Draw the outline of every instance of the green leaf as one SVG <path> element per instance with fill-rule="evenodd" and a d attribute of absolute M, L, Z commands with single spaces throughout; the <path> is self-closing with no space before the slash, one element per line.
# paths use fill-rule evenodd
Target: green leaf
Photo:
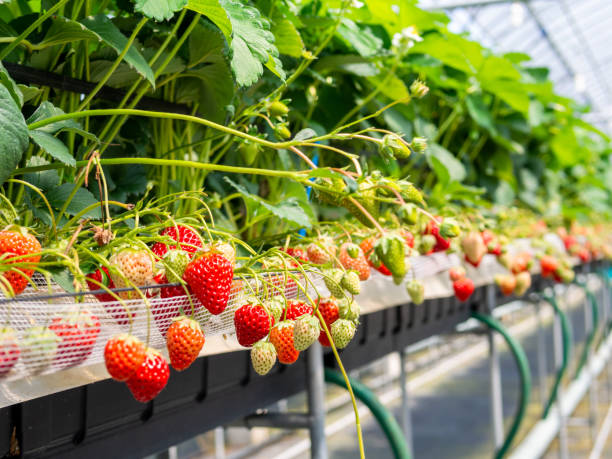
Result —
<path fill-rule="evenodd" d="M 29 133 L 31 139 L 41 148 L 54 158 L 63 163 L 72 167 L 76 167 L 76 162 L 74 158 L 70 153 L 68 149 L 64 143 L 52 135 L 42 131 L 30 130 Z"/>
<path fill-rule="evenodd" d="M 293 140 L 297 141 L 301 141 L 309 139 L 317 136 L 317 134 L 313 129 L 309 128 L 305 128 L 295 134 Z"/>
<path fill-rule="evenodd" d="M 86 17 L 79 22 L 96 34 L 99 40 L 114 49 L 117 53 L 121 53 L 127 44 L 128 40 L 106 15 L 100 14 L 94 17 Z M 125 56 L 124 60 L 142 76 L 147 79 L 152 86 L 155 87 L 155 78 L 152 70 L 142 55 L 133 43 L 129 50 Z"/>
<path fill-rule="evenodd" d="M 158 21 L 170 20 L 173 17 L 174 13 L 180 10 L 188 4 L 187 0 L 135 0 L 135 11 L 140 12 L 146 16 L 154 19 Z"/>
<path fill-rule="evenodd" d="M 231 46 L 233 53 L 231 64 L 238 86 L 250 86 L 258 80 L 263 73 L 264 64 L 279 77 L 284 80 L 284 74 L 281 63 L 278 57 L 279 53 L 274 43 L 274 36 L 270 30 L 270 23 L 260 13 L 256 8 L 247 5 L 238 0 L 221 0 L 221 4 L 227 13 L 231 22 L 233 30 Z"/>
<path fill-rule="evenodd" d="M 99 142 L 99 139 L 93 134 L 83 130 L 80 124 L 74 120 L 70 119 L 49 124 L 35 130 L 37 131 L 52 134 L 67 131 L 76 133 L 95 142 Z M 50 101 L 43 101 L 33 114 L 27 119 L 27 124 L 29 124 L 49 118 L 65 114 L 63 110 L 54 106 Z"/>
<path fill-rule="evenodd" d="M 496 131 L 493 118 L 488 108 L 479 94 L 469 94 L 466 99 L 466 105 L 469 113 L 473 120 L 480 126 L 484 128 L 492 134 L 495 135 Z"/>
<path fill-rule="evenodd" d="M 23 99 L 24 103 L 29 101 L 33 99 L 39 95 L 42 91 L 42 89 L 37 87 L 22 85 L 24 84 L 18 84 L 18 87 L 23 97 Z"/>
<path fill-rule="evenodd" d="M 81 23 L 66 18 L 61 16 L 57 16 L 52 19 L 52 23 L 43 39 L 37 46 L 42 48 L 76 42 L 83 40 L 101 41 L 101 37 Z"/>
<path fill-rule="evenodd" d="M 450 152 L 438 144 L 434 143 L 428 144 L 427 157 L 428 162 L 440 178 L 448 176 L 448 180 L 451 180 L 460 182 L 464 180 L 466 176 L 466 171 L 464 165 Z"/>
<path fill-rule="evenodd" d="M 252 194 L 244 187 L 234 182 L 226 176 L 223 178 L 234 188 L 238 191 L 245 200 L 265 209 L 280 219 L 295 224 L 300 227 L 311 228 L 312 224 L 307 214 L 295 198 L 288 198 L 277 204 L 272 204 L 260 197 Z"/>
<path fill-rule="evenodd" d="M 271 30 L 275 38 L 275 42 L 277 46 L 279 53 L 297 58 L 301 57 L 304 46 L 302 39 L 296 27 L 290 20 L 283 18 L 277 18 L 273 20 Z"/>
<path fill-rule="evenodd" d="M 205 16 L 219 28 L 229 43 L 231 40 L 232 24 L 225 10 L 220 4 L 219 0 L 188 0 L 187 8 L 192 10 Z"/>
<path fill-rule="evenodd" d="M 84 188 L 79 188 L 71 200 L 66 209 L 66 213 L 69 215 L 75 215 L 87 207 L 99 202 L 95 198 L 91 192 Z M 50 190 L 46 195 L 49 202 L 52 207 L 59 209 L 63 207 L 73 191 L 75 185 L 72 183 L 65 183 Z M 84 214 L 84 217 L 95 218 L 101 218 L 100 208 L 97 207 Z"/>
<path fill-rule="evenodd" d="M 379 88 L 381 93 L 392 100 L 409 99 L 409 92 L 403 81 L 398 77 L 393 74 L 386 68 L 382 73 L 368 78 L 368 79 L 375 87 Z"/>
<path fill-rule="evenodd" d="M 18 86 L 15 82 L 10 76 L 0 61 L 0 83 L 4 85 L 7 88 L 18 107 L 22 107 L 24 103 L 24 97 Z"/>
<path fill-rule="evenodd" d="M 372 33 L 369 28 L 361 28 L 353 21 L 347 18 L 343 18 L 337 30 L 337 34 L 342 37 L 347 44 L 352 47 L 362 56 L 367 57 L 375 55 L 379 53 L 383 44 L 382 40 Z"/>
<path fill-rule="evenodd" d="M 0 185 L 6 181 L 19 163 L 23 153 L 27 149 L 29 142 L 28 129 L 22 114 L 9 91 L 5 86 L 0 85 L 0 139 L 3 139 L 0 143 Z"/>
<path fill-rule="evenodd" d="M 199 68 L 183 73 L 186 77 L 178 87 L 177 102 L 189 102 L 188 98 L 199 103 L 199 112 L 205 117 L 214 121 L 222 121 L 226 112 L 225 107 L 230 103 L 234 93 L 234 85 L 230 66 L 226 57 L 226 43 L 222 34 L 213 25 L 200 25 L 194 29 L 189 39 L 189 46 L 190 66 Z"/>
<path fill-rule="evenodd" d="M 376 76 L 380 71 L 368 59 L 357 55 L 341 55 L 331 54 L 318 60 L 314 68 L 317 72 L 334 71 L 338 71 L 364 77 Z"/>

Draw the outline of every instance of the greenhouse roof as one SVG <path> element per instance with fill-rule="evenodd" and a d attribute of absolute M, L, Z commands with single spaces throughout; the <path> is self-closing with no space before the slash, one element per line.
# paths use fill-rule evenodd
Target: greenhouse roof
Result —
<path fill-rule="evenodd" d="M 455 32 L 469 32 L 470 37 L 499 52 L 523 52 L 532 56 L 532 65 L 548 67 L 557 92 L 590 106 L 592 112 L 586 115 L 587 120 L 608 131 L 612 130 L 612 81 L 607 77 L 612 71 L 612 30 L 609 26 L 612 19 L 612 0 L 583 0 L 578 2 L 563 0 L 419 0 L 419 7 L 430 10 L 444 10 L 452 20 L 448 28 Z"/>

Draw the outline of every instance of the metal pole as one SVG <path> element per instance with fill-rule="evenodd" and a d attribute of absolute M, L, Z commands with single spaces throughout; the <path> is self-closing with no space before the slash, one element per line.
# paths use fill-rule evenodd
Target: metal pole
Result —
<path fill-rule="evenodd" d="M 401 399 L 401 425 L 408 447 L 411 457 L 414 457 L 413 448 L 413 444 L 412 427 L 410 407 L 410 393 L 408 385 L 408 381 L 406 368 L 407 352 L 404 348 L 399 352 L 400 364 L 400 377 Z"/>
<path fill-rule="evenodd" d="M 215 456 L 215 459 L 225 459 L 226 457 L 225 449 L 224 428 L 222 427 L 218 427 L 214 429 Z"/>
<path fill-rule="evenodd" d="M 318 342 L 315 342 L 308 351 L 308 374 L 307 381 L 309 413 L 311 417 L 310 433 L 311 447 L 311 459 L 328 459 L 325 432 L 325 392 L 324 371 L 322 347 Z"/>
<path fill-rule="evenodd" d="M 534 305 L 536 309 L 537 323 L 537 351 L 538 373 L 540 396 L 543 408 L 544 408 L 547 402 L 547 373 L 546 343 L 542 317 L 542 309 L 540 299 L 534 299 Z"/>
<path fill-rule="evenodd" d="M 559 438 L 559 457 L 562 459 L 568 459 L 569 455 L 568 448 L 566 422 L 562 407 L 563 401 L 563 384 L 560 384 L 557 391 L 556 403 L 559 420 L 559 430 L 558 434 Z M 559 316 L 555 314 L 554 321 L 553 337 L 554 349 L 555 368 L 558 370 L 562 364 L 562 345 L 563 347 L 561 328 L 561 322 Z"/>
<path fill-rule="evenodd" d="M 595 441 L 597 433 L 597 428 L 598 390 L 597 378 L 592 379 L 589 389 L 589 425 L 590 427 L 592 440 Z M 585 335 L 588 336 L 594 326 L 591 314 L 592 314 L 588 297 L 585 293 L 584 309 L 585 317 Z M 588 352 L 587 363 L 586 361 L 585 370 L 592 374 L 592 366 L 593 348 L 592 345 Z"/>
<path fill-rule="evenodd" d="M 491 408 L 491 413 L 493 429 L 493 434 L 494 446 L 496 450 L 503 445 L 504 437 L 502 394 L 501 375 L 499 360 L 499 356 L 495 342 L 495 335 L 490 328 L 487 332 L 488 337 L 489 351 L 490 390 Z M 490 315 L 495 307 L 495 286 L 492 284 L 487 286 L 487 307 Z"/>

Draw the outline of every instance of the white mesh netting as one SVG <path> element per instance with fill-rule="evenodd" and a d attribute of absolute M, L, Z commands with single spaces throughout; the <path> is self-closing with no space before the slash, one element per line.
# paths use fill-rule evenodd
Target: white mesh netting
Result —
<path fill-rule="evenodd" d="M 152 297 L 146 302 L 140 299 L 108 302 L 101 302 L 91 295 L 84 295 L 79 299 L 62 297 L 48 299 L 51 293 L 65 293 L 58 285 L 48 285 L 42 276 L 34 275 L 37 288 L 30 286 L 18 297 L 18 301 L 8 301 L 0 295 L 0 319 L 4 326 L 9 326 L 17 332 L 18 351 L 8 346 L 0 346 L 0 373 L 3 381 L 18 379 L 27 376 L 53 373 L 64 369 L 103 362 L 103 349 L 108 339 L 118 333 L 129 332 L 147 343 L 147 336 L 149 346 L 159 349 L 165 349 L 165 334 L 173 319 L 184 313 L 190 317 L 192 310 L 192 304 L 186 295 L 168 298 Z M 275 287 L 264 289 L 261 282 L 258 291 L 254 280 L 249 281 L 253 290 L 245 286 L 245 281 L 235 278 L 227 308 L 217 316 L 210 314 L 193 295 L 194 318 L 201 324 L 206 337 L 234 333 L 233 319 L 235 310 L 253 298 L 253 291 L 262 300 L 278 294 L 282 288 L 287 298 L 305 297 L 294 281 L 281 274 L 269 279 Z M 305 282 L 302 275 L 296 277 L 314 299 L 326 291 L 322 277 L 313 272 L 309 277 L 309 282 Z M 61 318 L 70 317 L 77 313 L 89 318 L 79 330 L 57 324 Z M 27 339 L 32 327 L 45 327 L 42 334 L 38 331 L 36 340 Z"/>

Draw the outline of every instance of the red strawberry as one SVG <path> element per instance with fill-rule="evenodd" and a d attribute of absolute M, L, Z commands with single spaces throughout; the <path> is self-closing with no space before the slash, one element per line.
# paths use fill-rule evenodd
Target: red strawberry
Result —
<path fill-rule="evenodd" d="M 496 284 L 500 287 L 501 292 L 506 296 L 510 295 L 514 292 L 517 285 L 517 280 L 515 276 L 511 274 L 507 274 L 505 275 L 501 275 L 495 276 L 495 280 Z"/>
<path fill-rule="evenodd" d="M 361 242 L 360 246 L 366 258 L 369 265 L 374 268 L 382 274 L 388 276 L 392 274 L 386 266 L 379 260 L 374 252 L 374 246 L 378 238 L 374 237 L 368 237 Z M 374 259 L 377 263 L 373 263 Z"/>
<path fill-rule="evenodd" d="M 134 398 L 138 401 L 144 403 L 148 402 L 155 398 L 163 389 L 166 385 L 170 374 L 168 364 L 163 356 L 156 350 L 149 348 L 146 351 L 146 358 L 126 383 Z"/>
<path fill-rule="evenodd" d="M 213 315 L 217 315 L 224 311 L 227 306 L 232 285 L 233 275 L 233 267 L 230 262 L 225 257 L 215 250 L 211 250 L 203 253 L 192 260 L 186 269 L 183 277 L 188 284 L 195 295 L 205 308 Z"/>
<path fill-rule="evenodd" d="M 204 334 L 198 322 L 187 317 L 183 316 L 171 324 L 166 335 L 166 342 L 171 364 L 175 370 L 180 371 L 187 369 L 195 360 L 198 356 L 204 344 L 205 340 Z"/>
<path fill-rule="evenodd" d="M 286 364 L 291 364 L 295 362 L 299 356 L 299 352 L 294 348 L 293 336 L 294 322 L 290 320 L 286 320 L 279 323 L 273 327 L 270 333 L 270 341 L 275 347 L 279 362 Z"/>
<path fill-rule="evenodd" d="M 541 257 L 540 261 L 541 273 L 542 277 L 551 277 L 557 269 L 558 265 L 558 260 L 554 257 L 549 255 L 545 255 Z"/>
<path fill-rule="evenodd" d="M 104 303 L 114 303 L 112 304 L 104 304 L 104 307 L 107 311 L 119 325 L 127 325 L 129 322 L 129 318 L 128 313 L 123 305 L 116 303 L 117 299 L 109 293 L 101 293 L 95 295 L 97 300 Z M 98 284 L 104 285 L 109 289 L 114 289 L 115 286 L 106 267 L 101 265 L 96 271 L 87 275 L 86 280 L 89 290 L 104 290 Z M 92 282 L 92 280 L 98 282 L 96 283 Z"/>
<path fill-rule="evenodd" d="M 328 298 L 326 299 L 320 299 L 318 303 L 318 309 L 322 316 L 324 321 L 327 326 L 328 330 L 330 330 L 332 324 L 338 319 L 340 314 L 338 302 L 333 298 Z M 330 343 L 326 333 L 321 326 L 322 329 L 319 336 L 319 342 L 324 346 L 329 347 Z"/>
<path fill-rule="evenodd" d="M 105 347 L 104 356 L 107 370 L 112 378 L 120 382 L 127 381 L 136 371 L 145 360 L 146 356 L 146 352 L 144 344 L 137 338 L 131 335 L 125 334 L 120 334 L 109 339 Z"/>
<path fill-rule="evenodd" d="M 413 234 L 409 231 L 403 228 L 400 229 L 400 234 L 404 239 L 406 243 L 410 248 L 414 248 L 415 244 L 415 239 Z"/>
<path fill-rule="evenodd" d="M 308 262 L 308 257 L 307 253 L 304 249 L 297 247 L 290 247 L 286 248 L 282 248 L 281 250 L 289 255 L 294 258 L 298 260 L 298 262 Z M 295 262 L 292 261 L 292 265 L 296 266 L 295 265 Z"/>
<path fill-rule="evenodd" d="M 589 252 L 587 248 L 581 247 L 576 253 L 576 254 L 583 263 L 587 263 L 589 261 L 591 257 Z"/>
<path fill-rule="evenodd" d="M 182 224 L 177 226 L 178 228 L 178 239 L 177 236 L 177 230 L 175 226 L 171 226 L 164 229 L 160 232 L 160 236 L 167 236 L 178 242 L 181 249 L 192 254 L 193 254 L 204 245 L 200 236 L 193 228 Z M 157 242 L 151 247 L 151 251 L 161 259 L 166 254 L 169 249 L 178 249 L 177 245 L 173 245 L 169 246 L 162 242 Z"/>
<path fill-rule="evenodd" d="M 571 235 L 566 235 L 568 236 L 563 237 L 563 242 L 567 251 L 569 251 L 571 247 L 577 244 L 578 242 L 575 236 Z"/>
<path fill-rule="evenodd" d="M 465 256 L 465 260 L 474 266 L 478 267 L 483 257 L 487 252 L 487 248 L 480 233 L 473 231 L 462 237 L 461 244 Z"/>
<path fill-rule="evenodd" d="M 311 305 L 299 300 L 288 300 L 286 310 L 286 320 L 294 320 L 301 316 L 305 314 L 313 314 L 313 308 Z"/>
<path fill-rule="evenodd" d="M 486 229 L 481 232 L 481 236 L 484 243 L 487 246 L 492 242 L 494 241 L 495 237 L 494 233 L 489 230 Z"/>
<path fill-rule="evenodd" d="M 474 290 L 474 284 L 472 280 L 466 277 L 461 279 L 454 282 L 453 287 L 456 296 L 461 302 L 466 301 L 470 297 Z"/>
<path fill-rule="evenodd" d="M 449 270 L 449 276 L 450 278 L 453 282 L 461 279 L 465 277 L 466 276 L 466 272 L 465 268 L 462 267 L 464 266 L 455 266 Z"/>
<path fill-rule="evenodd" d="M 19 358 L 20 352 L 17 342 L 16 332 L 11 327 L 4 327 L 0 329 L 0 378 L 5 377 L 13 368 Z"/>
<path fill-rule="evenodd" d="M 69 367 L 77 365 L 85 361 L 92 351 L 100 332 L 100 322 L 97 317 L 86 310 L 79 310 L 70 312 L 64 316 L 54 318 L 48 328 L 56 334 L 60 339 L 56 356 L 56 360 L 62 364 L 62 367 Z"/>
<path fill-rule="evenodd" d="M 531 256 L 528 252 L 524 252 L 515 256 L 512 260 L 510 266 L 512 273 L 516 275 L 521 272 L 528 270 L 531 263 Z"/>
<path fill-rule="evenodd" d="M 364 281 L 368 279 L 370 275 L 370 268 L 362 249 L 356 245 L 348 242 L 341 245 L 338 257 L 341 264 L 348 270 L 356 270 L 359 274 L 360 280 Z M 357 256 L 353 258 L 349 252 L 355 252 Z"/>
<path fill-rule="evenodd" d="M 32 235 L 28 233 L 26 229 L 21 227 L 12 226 L 0 232 L 0 259 L 5 268 L 0 274 L 10 285 L 15 295 L 24 291 L 28 284 L 28 280 L 32 275 L 34 270 L 28 267 L 17 267 L 10 271 L 10 265 L 26 263 L 34 264 L 39 262 L 41 257 L 40 253 L 42 249 L 38 240 Z M 13 260 L 12 259 L 17 257 L 24 257 Z"/>
<path fill-rule="evenodd" d="M 271 328 L 274 324 L 274 319 L 261 304 L 249 303 L 242 306 L 235 311 L 234 318 L 234 323 L 238 342 L 245 347 L 251 347 L 256 342 L 267 336 Z"/>
<path fill-rule="evenodd" d="M 439 252 L 448 250 L 450 247 L 450 240 L 443 238 L 440 234 L 439 224 L 442 220 L 442 217 L 437 217 L 437 221 L 430 220 L 427 225 L 426 229 L 425 234 L 429 234 L 434 236 L 436 240 L 436 243 L 433 249 L 434 252 Z"/>

